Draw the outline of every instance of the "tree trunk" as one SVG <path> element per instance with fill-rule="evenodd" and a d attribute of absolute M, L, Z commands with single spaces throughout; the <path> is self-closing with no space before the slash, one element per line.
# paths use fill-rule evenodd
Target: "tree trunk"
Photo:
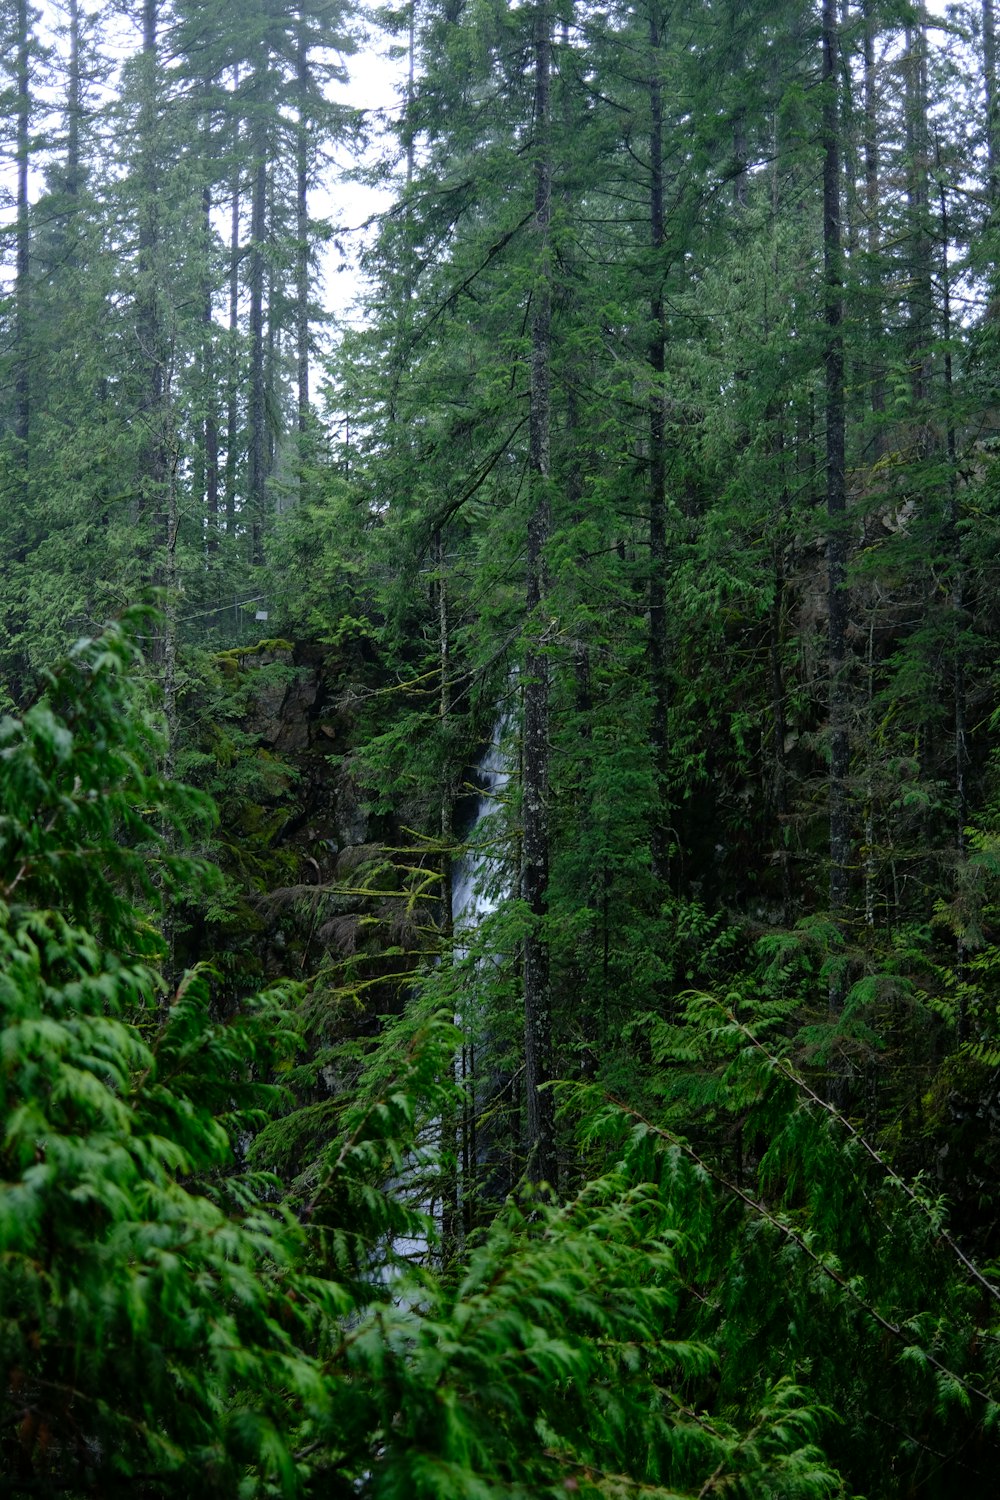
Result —
<path fill-rule="evenodd" d="M 227 391 L 225 487 L 226 533 L 232 537 L 236 530 L 236 503 L 239 437 L 239 307 L 240 237 L 240 130 L 237 119 L 234 124 L 233 161 L 230 209 L 230 234 L 228 343 L 229 361 Z M 237 67 L 234 77 L 234 94 L 239 89 L 239 71 Z"/>
<path fill-rule="evenodd" d="M 953 753 L 954 769 L 955 842 L 957 872 L 960 879 L 966 859 L 966 825 L 968 821 L 967 771 L 968 767 L 966 682 L 964 633 L 965 623 L 965 573 L 960 526 L 960 512 L 951 341 L 952 329 L 950 272 L 949 259 L 950 221 L 943 175 L 940 190 L 942 320 L 948 473 L 947 537 L 950 556 L 953 666 L 952 679 L 954 711 Z M 957 941 L 956 970 L 958 1002 L 955 1033 L 959 1042 L 967 1041 L 968 1027 L 965 994 L 965 972 L 966 946 L 964 933 L 960 926 Z M 938 164 L 940 168 L 940 151 L 938 146 Z"/>
<path fill-rule="evenodd" d="M 251 564 L 261 566 L 264 559 L 263 545 L 267 468 L 267 451 L 264 313 L 266 211 L 268 182 L 265 127 L 262 100 L 255 100 L 256 115 L 253 126 L 253 138 L 251 220 L 251 240 L 249 256 L 249 290 L 250 384 L 248 504 L 250 514 Z"/>
<path fill-rule="evenodd" d="M 873 14 L 874 0 L 865 0 L 863 41 L 864 55 L 863 99 L 864 103 L 864 141 L 865 209 L 867 223 L 866 248 L 870 263 L 867 291 L 869 302 L 868 325 L 869 341 L 875 351 L 870 371 L 870 407 L 875 420 L 874 455 L 876 459 L 885 452 L 885 436 L 882 419 L 885 409 L 885 374 L 878 346 L 883 327 L 882 298 L 880 294 L 881 280 L 878 258 L 881 252 L 878 113 L 876 88 L 875 47 L 876 28 Z"/>
<path fill-rule="evenodd" d="M 986 109 L 987 187 L 989 204 L 991 212 L 997 201 L 1000 163 L 1000 109 L 998 109 L 996 43 L 994 0 L 982 0 L 983 34 L 983 56 Z"/>
<path fill-rule="evenodd" d="M 551 23 L 546 2 L 536 6 L 534 29 L 534 121 L 535 175 L 534 226 L 538 265 L 532 290 L 529 462 L 532 512 L 528 523 L 526 597 L 529 640 L 524 669 L 523 769 L 522 776 L 523 822 L 521 893 L 530 915 L 523 951 L 527 1165 L 529 1180 L 556 1186 L 554 1101 L 550 1092 L 552 1028 L 548 938 L 544 931 L 548 881 L 549 671 L 544 645 L 543 601 L 546 591 L 544 552 L 550 529 L 551 200 L 552 186 L 550 114 Z"/>
<path fill-rule="evenodd" d="M 137 324 L 139 343 L 139 361 L 142 374 L 142 400 L 146 429 L 145 491 L 142 508 L 155 514 L 154 548 L 165 543 L 167 524 L 164 505 L 166 462 L 163 404 L 165 372 L 160 294 L 157 278 L 160 231 L 159 198 L 159 168 L 157 158 L 158 20 L 159 0 L 144 0 L 141 64 L 141 99 L 137 128 L 140 169 Z"/>
<path fill-rule="evenodd" d="M 26 477 L 30 421 L 30 363 L 29 332 L 30 310 L 29 141 L 31 104 L 30 93 L 30 32 L 27 0 L 17 0 L 16 25 L 16 250 L 14 297 L 14 427 L 22 476 Z M 26 491 L 26 479 L 22 477 L 22 491 Z"/>
<path fill-rule="evenodd" d="M 298 111 L 296 143 L 296 342 L 298 432 L 303 438 L 308 430 L 309 412 L 309 232 L 308 209 L 308 86 L 309 80 L 308 49 L 304 19 L 300 8 L 299 14 L 296 63 L 297 69 Z"/>
<path fill-rule="evenodd" d="M 929 150 L 926 13 L 921 3 L 916 26 L 906 28 L 906 87 L 905 110 L 907 157 L 907 192 L 911 249 L 909 273 L 910 292 L 908 297 L 911 386 L 914 403 L 918 406 L 926 400 L 929 390 L 933 311 L 932 274 L 932 242 L 930 233 L 928 188 Z"/>
<path fill-rule="evenodd" d="M 650 235 L 653 283 L 650 307 L 651 333 L 647 356 L 650 372 L 649 423 L 649 528 L 650 558 L 648 658 L 651 699 L 651 754 L 654 788 L 651 839 L 651 858 L 654 880 L 662 887 L 669 877 L 669 834 L 667 824 L 667 795 L 669 731 L 669 694 L 666 635 L 666 436 L 664 380 L 666 336 L 660 253 L 664 240 L 665 219 L 664 212 L 663 127 L 659 0 L 649 0 L 650 83 Z"/>
<path fill-rule="evenodd" d="M 464 1226 L 462 1196 L 471 1194 L 474 1185 L 468 1175 L 471 1168 L 464 1132 L 468 1122 L 467 1111 L 456 1103 L 442 1111 L 441 1128 L 445 1166 L 442 1183 L 442 1254 L 446 1263 L 459 1252 Z M 446 545 L 443 532 L 438 528 L 433 537 L 433 553 L 436 576 L 434 590 L 436 598 L 438 634 L 438 709 L 442 746 L 446 748 L 451 714 L 451 664 Z M 439 928 L 446 952 L 453 934 L 454 921 L 453 898 L 453 787 L 450 774 L 446 773 L 442 780 L 439 819 L 441 851 L 441 903 Z M 463 1082 L 468 1064 L 465 1045 L 457 1062 Z M 461 1024 L 465 1017 L 455 1016 L 456 1024 Z"/>
<path fill-rule="evenodd" d="M 785 746 L 787 733 L 785 677 L 783 663 L 783 632 L 786 603 L 786 586 L 780 539 L 774 547 L 774 593 L 770 611 L 769 632 L 769 658 L 772 700 L 774 804 L 778 829 L 778 857 L 781 881 L 782 921 L 786 926 L 792 919 L 792 892 L 788 842 L 790 822 L 789 778 Z"/>
<path fill-rule="evenodd" d="M 845 442 L 845 409 L 839 128 L 840 130 L 838 35 L 835 0 L 824 0 L 822 27 L 824 101 L 823 110 L 823 230 L 825 307 L 826 497 L 829 532 L 827 545 L 829 626 L 828 637 L 830 765 L 829 812 L 830 912 L 839 924 L 844 920 L 848 891 L 850 859 L 849 771 L 850 756 L 845 675 L 848 619 Z M 839 1008 L 843 1001 L 842 980 L 831 981 L 830 1000 L 833 1008 Z"/>
<path fill-rule="evenodd" d="M 163 613 L 162 637 L 160 644 L 164 718 L 166 729 L 163 771 L 168 781 L 174 778 L 178 729 L 176 656 L 177 652 L 177 608 L 178 578 L 176 550 L 179 521 L 177 486 L 178 453 L 172 420 L 169 444 L 164 433 L 164 447 L 167 463 L 163 504 L 165 523 L 163 562 L 163 579 L 166 597 Z M 162 1004 L 167 1008 L 180 977 L 177 964 L 176 941 L 176 913 L 173 895 L 164 889 L 160 925 L 166 948 L 163 966 L 166 991 Z M 176 830 L 166 823 L 163 829 L 168 851 L 173 852 L 177 844 Z"/>
<path fill-rule="evenodd" d="M 82 178 L 80 132 L 82 113 L 82 86 L 80 53 L 81 47 L 81 29 L 80 0 L 69 0 L 68 20 L 69 24 L 69 50 L 67 88 L 66 131 L 66 161 L 63 189 L 72 200 L 78 196 Z"/>
<path fill-rule="evenodd" d="M 191 492 L 193 504 L 201 511 L 200 519 L 207 554 L 217 550 L 218 474 L 218 434 L 215 412 L 213 321 L 212 316 L 212 193 L 209 175 L 213 152 L 212 113 L 210 99 L 211 81 L 207 79 L 202 81 L 205 98 L 202 113 L 201 140 L 201 169 L 204 179 L 201 197 L 201 242 L 199 327 L 197 352 L 198 370 L 194 417 L 195 437 L 192 464 Z"/>

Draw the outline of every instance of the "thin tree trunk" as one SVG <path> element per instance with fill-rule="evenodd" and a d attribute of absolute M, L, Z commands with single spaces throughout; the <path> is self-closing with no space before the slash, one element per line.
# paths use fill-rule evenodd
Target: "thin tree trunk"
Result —
<path fill-rule="evenodd" d="M 443 532 L 439 528 L 435 533 L 433 545 L 437 576 L 436 595 L 438 624 L 439 718 L 443 742 L 447 737 L 451 713 L 451 689 L 450 678 L 451 664 L 447 574 L 447 559 Z M 440 819 L 440 833 L 442 849 L 442 932 L 446 939 L 451 936 L 453 925 L 452 886 L 452 862 L 454 790 L 450 777 L 446 777 L 441 790 Z"/>
<path fill-rule="evenodd" d="M 870 933 L 875 929 L 876 885 L 875 816 L 875 776 L 876 766 L 874 638 L 877 600 L 871 606 L 865 661 L 867 708 L 867 732 L 865 736 L 865 792 L 864 815 L 864 924 Z"/>
<path fill-rule="evenodd" d="M 263 542 L 267 469 L 266 380 L 264 322 L 265 257 L 264 250 L 268 181 L 265 130 L 262 101 L 255 100 L 256 115 L 253 128 L 253 166 L 251 212 L 251 240 L 249 256 L 249 284 L 250 388 L 248 503 L 250 513 L 251 561 L 254 566 L 262 565 L 264 558 Z"/>
<path fill-rule="evenodd" d="M 199 508 L 205 503 L 206 487 L 206 418 L 208 397 L 205 366 L 206 348 L 206 298 L 208 303 L 208 322 L 211 317 L 210 299 L 211 193 L 207 180 L 208 164 L 211 158 L 211 133 L 209 95 L 210 81 L 202 80 L 202 89 L 204 96 L 201 121 L 201 152 L 200 165 L 204 180 L 201 196 L 200 253 L 199 275 L 198 362 L 194 407 L 195 434 L 191 462 L 191 496 L 193 504 Z"/>
<path fill-rule="evenodd" d="M 525 657 L 522 796 L 523 810 L 521 894 L 530 915 L 523 951 L 527 1165 L 529 1180 L 556 1185 L 554 1100 L 547 1085 L 551 1077 L 552 1024 L 548 940 L 543 927 L 546 913 L 549 857 L 548 800 L 549 758 L 549 670 L 542 637 L 542 604 L 546 589 L 544 552 L 550 529 L 551 307 L 551 202 L 552 186 L 550 96 L 551 41 L 549 8 L 544 0 L 536 6 L 534 26 L 534 120 L 535 172 L 534 225 L 538 263 L 532 294 L 529 460 L 532 510 L 528 526 L 526 600 L 530 644 Z"/>
<path fill-rule="evenodd" d="M 876 27 L 873 15 L 874 0 L 865 0 L 863 44 L 864 50 L 864 78 L 863 83 L 864 123 L 865 205 L 867 223 L 866 248 L 870 263 L 867 291 L 869 302 L 868 324 L 870 345 L 876 350 L 870 373 L 870 404 L 875 423 L 874 452 L 876 459 L 884 453 L 886 440 L 882 419 L 885 409 L 885 374 L 878 345 L 883 325 L 880 271 L 878 261 L 881 251 L 878 114 L 876 87 L 875 48 Z"/>
<path fill-rule="evenodd" d="M 822 26 L 824 101 L 823 228 L 825 310 L 826 494 L 829 533 L 827 547 L 828 583 L 828 647 L 830 763 L 829 814 L 829 905 L 835 921 L 844 923 L 848 893 L 850 857 L 849 767 L 850 755 L 845 674 L 848 618 L 845 441 L 845 410 L 839 130 L 840 126 L 838 36 L 835 0 L 824 0 Z M 837 1010 L 843 1003 L 842 980 L 834 979 L 830 989 L 831 1006 Z"/>
<path fill-rule="evenodd" d="M 986 103 L 987 190 L 991 212 L 997 201 L 998 193 L 998 174 L 1000 170 L 1000 110 L 997 95 L 997 57 L 994 0 L 982 0 L 984 80 Z"/>
<path fill-rule="evenodd" d="M 654 792 L 651 839 L 651 859 L 654 881 L 664 886 L 669 876 L 669 836 L 667 824 L 667 795 L 669 735 L 669 693 L 666 633 L 666 436 L 664 379 L 666 334 L 660 254 L 665 232 L 660 20 L 657 0 L 649 0 L 650 83 L 650 238 L 653 255 L 653 285 L 650 308 L 651 334 L 647 355 L 651 380 L 648 421 L 650 450 L 649 499 L 650 580 L 649 585 L 649 673 L 652 704 L 650 734 Z"/>
<path fill-rule="evenodd" d="M 774 801 L 779 836 L 778 855 L 781 879 L 782 922 L 787 925 L 791 920 L 792 895 L 788 843 L 790 816 L 788 767 L 785 748 L 787 725 L 785 709 L 786 691 L 782 655 L 786 587 L 780 540 L 774 548 L 774 594 L 770 611 L 769 652 L 771 679 L 773 733 Z"/>
<path fill-rule="evenodd" d="M 961 542 L 956 430 L 954 412 L 953 369 L 950 339 L 952 332 L 949 256 L 950 225 L 946 192 L 942 176 L 940 190 L 942 318 L 948 473 L 948 534 L 951 574 L 951 604 L 953 627 L 954 775 L 955 817 L 955 851 L 959 878 L 966 859 L 966 827 L 968 820 L 967 772 L 967 715 L 964 635 L 965 615 L 964 563 Z M 957 940 L 956 970 L 958 1001 L 956 1032 L 959 1043 L 967 1040 L 968 1022 L 964 987 L 966 948 L 964 933 L 960 927 Z M 938 144 L 937 161 L 940 168 L 940 148 Z"/>
<path fill-rule="evenodd" d="M 309 309 L 308 130 L 308 86 L 309 82 L 308 47 L 304 19 L 301 8 L 299 12 L 296 65 L 297 69 L 298 111 L 296 143 L 296 341 L 298 430 L 301 438 L 305 436 L 309 421 L 309 354 L 310 334 Z"/>
<path fill-rule="evenodd" d="M 408 11 L 407 80 L 406 95 L 405 135 L 406 151 L 406 186 L 411 187 L 413 178 L 415 162 L 415 137 L 414 114 L 415 90 L 416 0 L 409 0 Z"/>
<path fill-rule="evenodd" d="M 161 677 L 166 731 L 163 770 L 168 780 L 174 777 L 178 726 L 177 711 L 177 599 L 178 579 L 176 554 L 179 517 L 177 489 L 178 477 L 178 457 L 176 435 L 171 429 L 168 449 L 167 437 L 164 433 L 164 447 L 167 463 L 163 501 L 165 524 L 163 571 L 166 600 L 164 605 L 161 643 Z M 167 1008 L 179 978 L 176 945 L 176 913 L 172 895 L 166 890 L 163 895 L 160 926 L 166 947 L 164 962 L 165 994 L 163 1004 Z M 174 850 L 176 843 L 176 830 L 165 823 L 163 830 L 168 850 Z"/>
<path fill-rule="evenodd" d="M 204 442 L 204 472 L 206 527 L 206 550 L 210 553 L 217 552 L 219 537 L 219 438 L 215 383 L 215 331 L 212 312 L 213 292 L 212 263 L 213 236 L 211 219 L 212 211 L 212 188 L 207 180 L 202 193 L 204 256 L 204 280 L 202 292 L 202 379 L 204 410 L 203 438 Z M 211 146 L 211 113 L 206 111 L 206 146 Z M 205 171 L 211 158 L 210 151 L 205 155 Z"/>
<path fill-rule="evenodd" d="M 69 46 L 66 123 L 66 162 L 63 188 L 68 197 L 75 200 L 79 193 L 82 178 L 80 132 L 82 115 L 81 40 L 80 0 L 69 0 L 68 20 L 69 24 Z"/>
<path fill-rule="evenodd" d="M 236 504 L 239 434 L 239 284 L 240 258 L 240 130 L 238 121 L 234 124 L 233 163 L 230 210 L 230 234 L 228 344 L 229 363 L 227 389 L 225 488 L 226 533 L 232 537 L 236 530 Z M 234 73 L 234 94 L 239 90 L 239 68 Z"/>
<path fill-rule="evenodd" d="M 265 352 L 265 428 L 266 434 L 265 479 L 273 473 L 275 468 L 277 435 L 274 421 L 268 419 L 267 412 L 279 410 L 277 371 L 280 337 L 276 304 L 274 267 L 269 265 L 267 269 L 265 289 L 266 325 Z M 273 193 L 269 193 L 266 223 L 274 223 L 275 209 Z"/>
<path fill-rule="evenodd" d="M 928 188 L 929 152 L 926 13 L 921 3 L 916 26 L 906 28 L 906 88 L 905 111 L 907 158 L 907 193 L 910 224 L 911 251 L 910 258 L 909 329 L 911 384 L 914 402 L 919 406 L 928 397 L 933 306 L 932 285 L 932 243 L 928 218 Z"/>
<path fill-rule="evenodd" d="M 457 1102 L 442 1113 L 441 1128 L 445 1159 L 452 1161 L 443 1174 L 442 1251 L 446 1262 L 458 1252 L 464 1227 L 462 1197 L 472 1191 L 466 1136 L 467 1112 Z M 443 533 L 439 528 L 432 539 L 437 580 L 435 584 L 438 632 L 438 712 L 443 744 L 447 743 L 451 712 L 451 664 L 446 545 Z M 440 931 L 447 950 L 454 929 L 453 890 L 453 787 L 450 775 L 446 774 L 442 783 L 439 816 L 441 851 L 441 902 Z M 467 1063 L 465 1046 L 456 1062 L 463 1080 Z M 461 1024 L 465 1017 L 455 1016 L 456 1024 Z"/>
<path fill-rule="evenodd" d="M 142 49 L 141 100 L 137 130 L 141 164 L 141 197 L 139 207 L 138 258 L 139 283 L 137 317 L 143 385 L 142 397 L 147 434 L 145 476 L 147 482 L 144 508 L 152 508 L 155 516 L 155 546 L 165 543 L 167 525 L 164 506 L 164 482 L 167 467 L 163 407 L 165 363 L 157 263 L 160 233 L 157 143 L 158 0 L 144 0 Z"/>
<path fill-rule="evenodd" d="M 30 32 L 27 0 L 17 0 L 16 35 L 16 249 L 14 299 L 14 428 L 22 474 L 26 475 L 30 424 L 30 281 L 29 169 L 30 129 Z"/>

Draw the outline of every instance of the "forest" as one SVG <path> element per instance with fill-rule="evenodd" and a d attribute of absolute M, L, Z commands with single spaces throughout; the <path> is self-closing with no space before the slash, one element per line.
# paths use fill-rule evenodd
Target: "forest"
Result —
<path fill-rule="evenodd" d="M 53 1500 L 522 1500 L 571 1494 L 611 1500 L 994 1500 L 1000 1456 L 1000 117 L 994 0 L 410 0 L 361 10 L 338 0 L 0 0 L 0 1493 Z M 374 47 L 395 60 L 396 103 L 346 104 L 344 84 Z M 353 205 L 364 187 L 385 204 L 361 223 Z"/>

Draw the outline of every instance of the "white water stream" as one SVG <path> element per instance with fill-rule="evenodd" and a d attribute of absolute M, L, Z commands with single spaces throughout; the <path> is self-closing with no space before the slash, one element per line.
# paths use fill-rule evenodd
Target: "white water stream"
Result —
<path fill-rule="evenodd" d="M 509 716 L 505 713 L 495 726 L 493 738 L 474 767 L 475 782 L 481 789 L 463 855 L 454 862 L 452 873 L 452 904 L 453 926 L 456 936 L 473 930 L 498 907 L 503 896 L 500 860 L 492 850 L 488 836 L 490 815 L 496 810 L 510 778 L 509 763 L 502 743 L 509 724 Z M 456 948 L 456 959 L 465 956 L 466 949 L 460 942 Z"/>
<path fill-rule="evenodd" d="M 464 852 L 452 863 L 451 886 L 455 964 L 467 958 L 476 930 L 501 904 L 507 892 L 500 841 L 492 836 L 491 825 L 511 776 L 504 743 L 510 726 L 509 710 L 498 719 L 491 740 L 472 769 L 472 780 L 479 790 L 474 813 L 465 838 Z M 488 1110 L 493 1099 L 504 1090 L 507 1080 L 490 1066 L 488 1029 L 481 1014 L 475 975 L 482 964 L 492 961 L 487 955 L 468 968 L 463 994 L 463 1011 L 454 1018 L 468 1038 L 455 1058 L 455 1077 L 471 1091 L 460 1174 L 472 1180 L 464 1185 L 474 1188 L 476 1181 L 496 1174 L 496 1163 L 492 1161 L 489 1129 L 476 1131 L 476 1117 Z M 415 1264 L 426 1258 L 431 1248 L 427 1233 L 394 1238 L 393 1253 Z M 419 1159 L 415 1156 L 393 1185 L 405 1196 L 407 1188 L 421 1196 Z M 417 1208 L 420 1213 L 436 1221 L 439 1233 L 444 1225 L 441 1201 L 424 1198 Z M 435 1119 L 429 1128 L 439 1136 L 442 1122 Z"/>
<path fill-rule="evenodd" d="M 502 964 L 502 955 L 480 946 L 474 963 L 466 964 L 460 1014 L 455 1017 L 466 1038 L 456 1062 L 456 1074 L 467 1090 L 469 1100 L 463 1133 L 460 1169 L 463 1196 L 472 1201 L 480 1193 L 501 1202 L 512 1187 L 506 1129 L 499 1124 L 510 1099 L 511 1077 L 498 1066 L 496 1038 L 491 1025 L 488 999 L 490 965 Z M 454 862 L 452 878 L 452 906 L 456 964 L 469 957 L 470 947 L 475 953 L 477 929 L 500 907 L 510 892 L 510 872 L 506 863 L 501 821 L 498 816 L 511 775 L 508 744 L 512 710 L 509 701 L 495 724 L 493 736 L 474 768 L 475 783 L 481 788 L 462 857 Z"/>

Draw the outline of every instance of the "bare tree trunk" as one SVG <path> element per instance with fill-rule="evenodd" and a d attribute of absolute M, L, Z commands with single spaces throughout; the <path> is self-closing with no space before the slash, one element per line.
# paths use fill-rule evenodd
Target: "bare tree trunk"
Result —
<path fill-rule="evenodd" d="M 80 130 L 83 107 L 81 67 L 81 25 L 80 0 L 69 0 L 68 16 L 69 26 L 69 50 L 67 88 L 66 131 L 66 163 L 63 187 L 67 195 L 73 200 L 78 196 L 82 178 Z"/>
<path fill-rule="evenodd" d="M 997 96 L 997 60 L 994 0 L 982 0 L 984 81 L 986 101 L 986 133 L 988 197 L 991 211 L 997 202 L 1000 167 L 1000 105 Z"/>
<path fill-rule="evenodd" d="M 301 438 L 305 436 L 309 421 L 309 355 L 310 333 L 309 310 L 308 127 L 308 87 L 309 81 L 308 48 L 304 18 L 300 7 L 299 13 L 296 64 L 297 71 L 298 113 L 296 137 L 296 345 L 298 430 Z"/>
<path fill-rule="evenodd" d="M 864 55 L 863 99 L 864 103 L 865 208 L 867 223 L 866 248 L 871 265 L 868 280 L 869 313 L 868 318 L 869 342 L 876 350 L 883 324 L 881 295 L 876 294 L 882 283 L 878 260 L 881 250 L 881 202 L 880 198 L 878 134 L 878 110 L 876 86 L 875 49 L 876 26 L 873 14 L 874 0 L 865 0 L 863 41 Z M 885 435 L 881 421 L 885 408 L 885 374 L 880 353 L 876 351 L 870 372 L 870 405 L 876 424 L 874 451 L 876 459 L 885 452 Z"/>
<path fill-rule="evenodd" d="M 166 394 L 167 410 L 165 414 L 170 426 L 169 438 L 164 432 L 164 447 L 167 463 L 163 501 L 165 524 L 165 541 L 163 557 L 163 579 L 166 596 L 160 645 L 163 700 L 166 734 L 163 770 L 168 780 L 174 777 L 178 724 L 176 666 L 177 642 L 177 599 L 178 581 L 176 551 L 179 517 L 177 490 L 178 450 L 170 406 L 170 390 Z M 163 1004 L 167 1008 L 179 978 L 176 948 L 176 916 L 173 897 L 165 890 L 162 901 L 161 928 L 166 947 L 163 978 L 167 981 Z M 166 823 L 163 830 L 169 850 L 174 850 L 177 832 Z"/>
<path fill-rule="evenodd" d="M 551 1078 L 552 1023 L 548 940 L 543 927 L 546 912 L 549 857 L 548 800 L 549 760 L 549 669 L 543 641 L 542 603 L 546 592 L 544 551 L 550 530 L 551 201 L 552 187 L 550 85 L 551 54 L 550 17 L 546 0 L 541 0 L 534 13 L 534 56 L 535 231 L 538 266 L 532 294 L 529 460 L 532 512 L 528 523 L 526 601 L 530 644 L 525 657 L 522 790 L 523 814 L 521 893 L 530 915 L 523 951 L 527 1164 L 529 1180 L 556 1185 L 554 1098 L 546 1086 Z"/>
<path fill-rule="evenodd" d="M 208 554 L 214 553 L 218 547 L 219 491 L 219 440 L 215 385 L 215 351 L 212 309 L 213 295 L 212 266 L 212 190 L 207 179 L 202 190 L 202 212 L 203 274 L 201 294 L 200 369 L 201 401 L 202 411 L 192 487 L 197 500 L 205 499 L 205 547 Z M 212 157 L 212 116 L 210 103 L 206 103 L 203 126 L 203 170 L 206 174 Z"/>
<path fill-rule="evenodd" d="M 230 251 L 229 274 L 227 409 L 226 420 L 225 506 L 227 535 L 234 536 L 236 529 L 236 503 L 239 437 L 239 349 L 240 209 L 240 129 L 238 122 L 234 125 L 233 160 L 230 211 Z M 234 93 L 239 87 L 239 68 L 234 72 Z"/>
<path fill-rule="evenodd" d="M 790 818 L 789 779 L 785 745 L 787 733 L 785 677 L 782 656 L 784 615 L 786 600 L 786 586 L 780 540 L 774 548 L 774 593 L 770 614 L 769 642 L 774 746 L 773 756 L 774 778 L 774 805 L 777 818 L 779 843 L 778 854 L 781 878 L 782 922 L 787 925 L 791 920 L 792 896 L 788 841 Z"/>
<path fill-rule="evenodd" d="M 474 1186 L 469 1175 L 471 1165 L 465 1135 L 468 1119 L 468 1110 L 457 1102 L 442 1112 L 441 1127 L 445 1158 L 451 1160 L 443 1175 L 442 1196 L 442 1252 L 446 1262 L 459 1251 L 464 1226 L 462 1194 L 470 1195 Z M 451 713 L 451 664 L 446 545 L 443 532 L 439 528 L 433 537 L 438 634 L 438 711 L 443 745 L 446 741 Z M 443 777 L 439 815 L 441 851 L 441 912 L 439 928 L 447 950 L 454 928 L 453 891 L 453 787 L 450 773 Z M 468 1062 L 465 1044 L 456 1061 L 463 1083 Z M 456 1024 L 466 1019 L 456 1016 Z"/>
<path fill-rule="evenodd" d="M 952 681 L 954 710 L 954 741 L 955 854 L 959 878 L 966 860 L 966 826 L 968 819 L 967 771 L 968 765 L 964 627 L 965 623 L 965 572 L 960 529 L 960 512 L 951 341 L 952 332 L 950 267 L 948 257 L 950 230 L 947 196 L 942 175 L 940 189 L 942 319 L 948 472 L 948 502 L 947 535 L 950 554 L 953 649 Z M 956 1032 L 959 1043 L 967 1040 L 968 1024 L 964 987 L 966 948 L 964 932 L 960 928 L 957 940 L 956 970 L 958 1001 Z M 940 167 L 940 148 L 938 144 L 937 157 Z"/>
<path fill-rule="evenodd" d="M 406 156 L 406 186 L 411 187 L 413 178 L 415 162 L 415 134 L 414 123 L 415 77 L 416 13 L 416 0 L 409 0 L 408 15 L 407 74 L 405 128 Z"/>
<path fill-rule="evenodd" d="M 917 25 L 906 27 L 906 88 L 905 111 L 907 158 L 907 193 L 910 222 L 911 253 L 910 258 L 909 328 L 911 383 L 914 402 L 918 405 L 926 400 L 929 390 L 933 310 L 932 275 L 932 244 L 929 221 L 929 145 L 926 13 L 922 3 L 918 7 Z"/>
<path fill-rule="evenodd" d="M 258 98 L 254 103 L 251 215 L 251 239 L 249 255 L 249 284 L 250 388 L 248 503 L 250 515 L 251 563 L 256 566 L 263 565 L 267 462 L 266 380 L 264 322 L 265 247 L 268 175 L 267 168 L 266 131 L 263 115 L 263 101 Z"/>
<path fill-rule="evenodd" d="M 663 129 L 659 0 L 649 0 L 650 99 L 650 228 L 654 283 L 650 303 L 651 335 L 647 355 L 651 379 L 649 403 L 649 442 L 650 446 L 649 501 L 650 578 L 649 587 L 649 672 L 652 703 L 650 736 L 654 791 L 652 818 L 651 859 L 655 882 L 664 886 L 669 876 L 669 833 L 667 825 L 667 795 L 669 735 L 669 693 L 666 633 L 666 436 L 664 380 L 666 337 L 662 276 L 658 253 L 663 246 L 665 225 L 664 208 Z"/>
<path fill-rule="evenodd" d="M 830 764 L 829 811 L 829 904 L 834 920 L 843 924 L 848 894 L 850 855 L 849 769 L 850 756 L 845 675 L 848 619 L 845 442 L 845 411 L 841 221 L 839 73 L 838 38 L 835 0 L 824 0 L 822 26 L 824 102 L 823 109 L 823 232 L 825 305 L 826 497 L 829 532 L 827 545 L 829 634 L 828 641 Z M 842 980 L 833 980 L 830 991 L 831 1008 L 839 1009 L 843 1002 Z"/>
<path fill-rule="evenodd" d="M 14 428 L 19 450 L 18 459 L 23 477 L 22 488 L 25 492 L 30 421 L 30 257 L 29 166 L 31 100 L 30 95 L 30 32 L 27 0 L 17 0 L 16 21 L 16 249 L 14 299 Z"/>
<path fill-rule="evenodd" d="M 870 932 L 874 931 L 877 893 L 876 878 L 877 871 L 875 842 L 876 834 L 876 783 L 875 694 L 875 664 L 874 641 L 878 597 L 878 593 L 870 607 L 869 624 L 866 643 L 865 665 L 867 712 L 864 756 L 865 760 L 864 841 L 863 867 L 864 875 L 864 917 L 866 929 Z"/>
<path fill-rule="evenodd" d="M 139 283 L 137 321 L 143 382 L 142 398 L 147 436 L 143 509 L 153 508 L 156 519 L 156 545 L 162 545 L 166 538 L 163 488 L 167 465 L 163 409 L 165 366 L 160 289 L 157 282 L 160 229 L 158 196 L 159 176 L 156 141 L 158 70 L 158 0 L 144 0 L 142 49 L 141 98 L 137 128 L 141 165 L 141 194 L 139 207 L 138 254 Z"/>

